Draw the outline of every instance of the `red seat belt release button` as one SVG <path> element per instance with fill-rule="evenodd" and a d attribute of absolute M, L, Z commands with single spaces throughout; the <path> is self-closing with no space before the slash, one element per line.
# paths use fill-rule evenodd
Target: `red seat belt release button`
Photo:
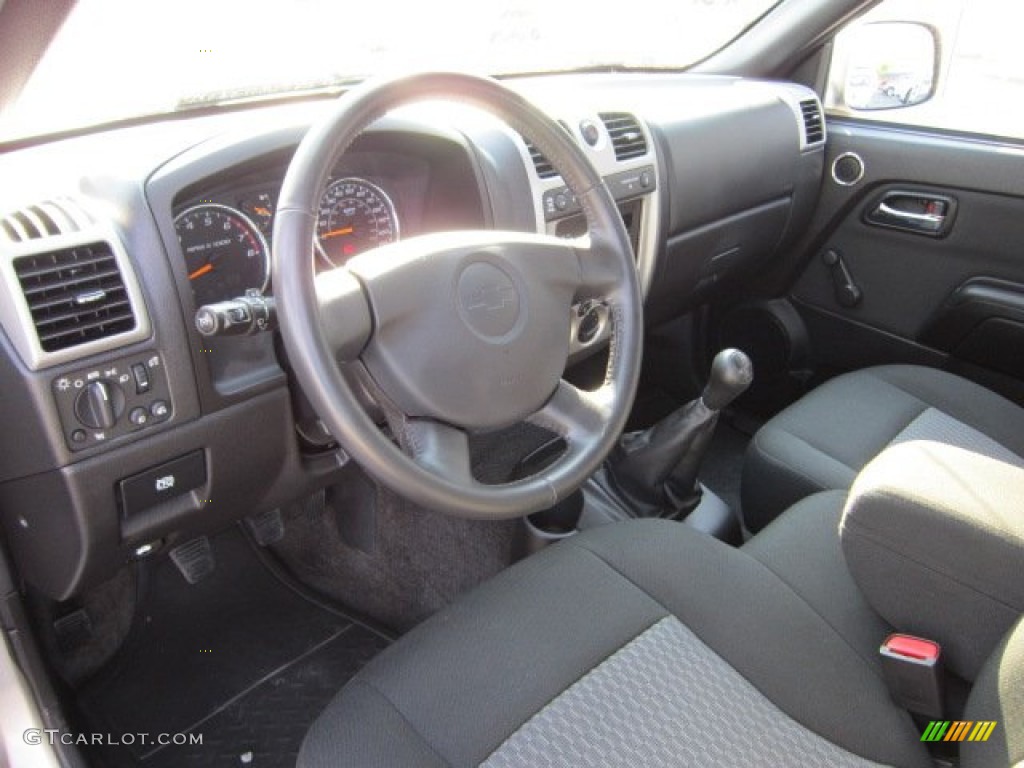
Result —
<path fill-rule="evenodd" d="M 941 646 L 933 641 L 904 634 L 892 634 L 884 641 L 879 650 L 886 682 L 893 700 L 902 707 L 914 713 L 933 718 L 941 718 L 943 704 Z"/>

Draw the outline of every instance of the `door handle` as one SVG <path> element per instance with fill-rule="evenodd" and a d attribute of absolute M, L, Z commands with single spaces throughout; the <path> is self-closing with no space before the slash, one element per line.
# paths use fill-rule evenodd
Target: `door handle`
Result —
<path fill-rule="evenodd" d="M 908 223 L 912 226 L 922 226 L 940 228 L 946 218 L 944 213 L 920 213 L 893 208 L 884 201 L 878 204 L 876 214 Z"/>
<path fill-rule="evenodd" d="M 950 230 L 956 208 L 956 200 L 949 196 L 925 192 L 907 191 L 889 191 L 867 206 L 864 213 L 864 221 L 870 225 L 895 229 L 932 237 L 944 237 Z"/>

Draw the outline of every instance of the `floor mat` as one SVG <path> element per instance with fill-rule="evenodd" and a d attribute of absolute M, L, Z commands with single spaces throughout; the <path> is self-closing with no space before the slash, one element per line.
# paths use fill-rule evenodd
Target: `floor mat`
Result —
<path fill-rule="evenodd" d="M 344 517 L 357 511 L 334 504 L 311 510 L 294 505 L 285 510 L 286 531 L 284 538 L 271 548 L 302 582 L 390 628 L 404 632 L 514 561 L 523 525 L 517 520 L 466 520 L 424 509 L 384 489 L 380 489 L 372 518 L 373 546 L 366 550 L 353 547 L 345 541 L 339 529 Z"/>
<path fill-rule="evenodd" d="M 156 564 L 142 581 L 139 610 L 129 639 L 111 667 L 79 693 L 79 707 L 92 733 L 149 734 L 147 741 L 161 734 L 189 733 L 202 738 L 202 745 L 158 747 L 139 738 L 124 746 L 105 746 L 90 755 L 99 765 L 113 766 L 293 766 L 301 738 L 316 715 L 349 677 L 388 643 L 385 639 L 342 615 L 318 607 L 287 588 L 261 564 L 237 529 L 213 539 L 217 568 L 213 575 L 193 586 L 187 585 L 169 559 Z"/>

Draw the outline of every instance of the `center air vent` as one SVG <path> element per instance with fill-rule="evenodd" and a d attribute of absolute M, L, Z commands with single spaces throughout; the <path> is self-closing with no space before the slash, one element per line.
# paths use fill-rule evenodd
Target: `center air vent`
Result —
<path fill-rule="evenodd" d="M 537 174 L 539 178 L 544 179 L 551 178 L 559 175 L 552 165 L 531 140 L 523 137 L 523 139 L 531 157 Z"/>
<path fill-rule="evenodd" d="M 97 243 L 16 258 L 13 264 L 32 317 L 41 348 L 47 352 L 62 350 L 129 331 L 137 325 L 117 261 L 108 242 Z"/>
<path fill-rule="evenodd" d="M 800 102 L 800 108 L 804 126 L 805 142 L 808 147 L 824 141 L 825 137 L 825 128 L 820 105 L 816 99 L 808 99 Z"/>
<path fill-rule="evenodd" d="M 636 118 L 632 114 L 615 112 L 613 113 L 603 113 L 599 115 L 607 130 L 615 152 L 616 161 L 622 161 L 643 156 L 647 153 L 647 144 L 642 130 Z"/>

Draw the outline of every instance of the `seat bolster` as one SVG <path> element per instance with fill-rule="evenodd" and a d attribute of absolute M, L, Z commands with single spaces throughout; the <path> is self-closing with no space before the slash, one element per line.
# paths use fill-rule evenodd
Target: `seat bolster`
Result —
<path fill-rule="evenodd" d="M 648 520 L 617 532 L 614 525 L 592 531 L 587 537 L 577 537 L 571 546 L 588 548 L 671 611 L 703 641 L 790 717 L 846 750 L 873 761 L 898 766 L 930 766 L 930 762 L 911 717 L 893 703 L 877 669 L 868 663 L 798 594 L 754 557 L 672 522 Z"/>
<path fill-rule="evenodd" d="M 783 510 L 787 509 L 801 499 L 824 490 L 849 488 L 855 477 L 854 471 L 821 451 L 814 448 L 782 427 L 770 424 L 760 429 L 750 442 L 745 453 L 741 484 L 741 501 L 744 523 L 751 532 L 758 532 Z"/>
<path fill-rule="evenodd" d="M 1020 765 L 1024 760 L 1024 616 L 1010 631 L 984 665 L 970 694 L 965 713 L 965 719 L 975 722 L 995 721 L 996 725 L 986 741 L 966 741 L 961 744 L 961 768 L 1003 768 Z"/>
<path fill-rule="evenodd" d="M 843 555 L 839 529 L 848 495 L 842 491 L 827 491 L 807 497 L 788 510 L 745 544 L 743 550 L 763 563 L 811 606 L 867 663 L 881 674 L 879 646 L 892 629 L 872 608 L 856 584 Z"/>
<path fill-rule="evenodd" d="M 941 370 L 917 366 L 901 365 L 891 365 L 868 369 L 872 374 L 882 381 L 911 395 L 921 402 L 981 432 L 1020 456 L 1024 456 L 1024 408 L 986 388 L 969 380 Z"/>
<path fill-rule="evenodd" d="M 450 764 L 433 750 L 428 741 L 409 724 L 395 706 L 373 687 L 361 682 L 354 682 L 332 701 L 316 721 L 304 740 L 296 765 L 305 768 L 336 768 L 341 765 L 364 766 L 416 766 L 420 768 L 446 768 Z"/>

